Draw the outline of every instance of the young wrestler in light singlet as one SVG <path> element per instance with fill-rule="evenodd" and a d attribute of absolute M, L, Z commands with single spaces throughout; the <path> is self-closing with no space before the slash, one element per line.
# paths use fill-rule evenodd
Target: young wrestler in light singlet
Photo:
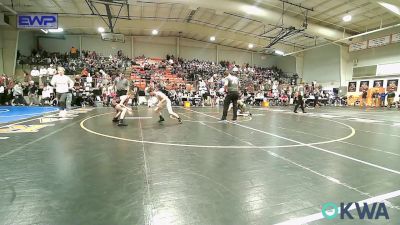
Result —
<path fill-rule="evenodd" d="M 125 115 L 128 111 L 129 114 L 132 114 L 132 109 L 127 107 L 129 100 L 132 96 L 131 94 L 127 94 L 129 95 L 124 95 L 118 98 L 118 97 L 112 100 L 112 107 L 115 108 L 116 112 L 112 121 L 114 122 L 118 122 L 118 126 L 127 126 L 126 122 L 125 124 L 124 121 Z"/>
<path fill-rule="evenodd" d="M 239 110 L 241 115 L 246 116 L 252 116 L 252 115 L 248 109 L 248 108 L 244 102 L 245 101 L 241 99 L 237 101 L 238 106 L 238 110 Z M 233 104 L 231 103 L 229 106 L 228 112 L 229 111 L 233 108 Z"/>
<path fill-rule="evenodd" d="M 177 119 L 180 122 L 178 123 L 182 123 L 182 121 L 178 114 L 174 113 L 172 109 L 172 105 L 170 100 L 165 94 L 160 91 L 155 91 L 154 89 L 150 89 L 150 96 L 153 96 L 157 98 L 158 102 L 154 112 L 159 113 L 160 120 L 158 121 L 161 122 L 165 120 L 162 115 L 162 110 L 165 108 L 167 108 L 168 112 L 169 113 L 171 118 Z"/>

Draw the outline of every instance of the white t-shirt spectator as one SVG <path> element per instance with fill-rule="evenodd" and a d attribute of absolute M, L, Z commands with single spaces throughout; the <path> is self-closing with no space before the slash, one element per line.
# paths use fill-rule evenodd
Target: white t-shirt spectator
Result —
<path fill-rule="evenodd" d="M 40 71 L 40 75 L 43 76 L 47 75 L 48 74 L 48 70 L 44 68 L 41 68 Z"/>
<path fill-rule="evenodd" d="M 298 86 L 296 89 L 296 91 L 300 92 L 301 95 L 304 95 L 304 87 L 302 86 Z"/>
<path fill-rule="evenodd" d="M 42 93 L 42 97 L 43 99 L 46 98 L 50 98 L 51 96 L 52 91 L 53 93 L 53 87 L 49 86 L 45 86 L 43 89 Z"/>
<path fill-rule="evenodd" d="M 20 85 L 16 84 L 13 88 L 13 96 L 23 95 L 23 89 Z"/>
<path fill-rule="evenodd" d="M 51 81 L 51 85 L 56 88 L 56 92 L 59 93 L 66 93 L 70 90 L 69 89 L 73 87 L 74 83 L 68 76 L 64 75 L 58 75 L 58 74 L 54 76 L 53 77 Z"/>
<path fill-rule="evenodd" d="M 47 74 L 51 76 L 52 76 L 56 74 L 56 69 L 55 69 L 51 67 L 50 66 L 47 70 Z"/>
<path fill-rule="evenodd" d="M 258 92 L 255 97 L 256 99 L 260 99 L 264 98 L 263 94 L 260 92 Z"/>
<path fill-rule="evenodd" d="M 107 96 L 111 96 L 115 89 L 114 86 L 110 85 L 107 87 Z"/>
<path fill-rule="evenodd" d="M 220 88 L 218 92 L 219 92 L 222 96 L 225 92 L 224 88 Z"/>
<path fill-rule="evenodd" d="M 202 79 L 199 83 L 199 90 L 204 91 L 202 90 L 207 90 L 206 84 Z"/>
<path fill-rule="evenodd" d="M 104 79 L 105 78 L 107 77 L 107 74 L 102 70 L 99 71 Z"/>
<path fill-rule="evenodd" d="M 40 74 L 39 70 L 35 69 L 31 70 L 31 76 L 36 77 L 40 75 Z"/>

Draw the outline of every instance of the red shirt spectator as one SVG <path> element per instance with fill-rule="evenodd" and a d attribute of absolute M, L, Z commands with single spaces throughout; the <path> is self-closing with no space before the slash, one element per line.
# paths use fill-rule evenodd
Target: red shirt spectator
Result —
<path fill-rule="evenodd" d="M 6 80 L 6 77 L 4 73 L 1 77 L 0 75 L 0 85 L 4 85 Z"/>
<path fill-rule="evenodd" d="M 82 78 L 83 77 L 87 77 L 89 74 L 88 70 L 86 69 L 88 68 L 84 68 L 81 73 Z"/>

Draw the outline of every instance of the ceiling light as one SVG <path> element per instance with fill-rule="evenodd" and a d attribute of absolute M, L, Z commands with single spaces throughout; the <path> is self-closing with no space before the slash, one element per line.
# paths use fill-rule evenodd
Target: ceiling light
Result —
<path fill-rule="evenodd" d="M 48 30 L 46 29 L 42 29 L 40 30 L 46 34 L 48 33 Z"/>
<path fill-rule="evenodd" d="M 251 43 L 249 45 L 248 43 L 248 48 L 251 49 L 255 46 Z"/>
<path fill-rule="evenodd" d="M 99 33 L 101 33 L 105 32 L 105 29 L 102 27 L 98 27 L 98 29 L 97 29 Z"/>
<path fill-rule="evenodd" d="M 284 52 L 280 50 L 275 50 L 275 54 L 280 55 L 282 55 L 283 57 L 284 53 Z"/>
<path fill-rule="evenodd" d="M 399 7 L 396 6 L 388 3 L 382 2 L 378 2 L 380 5 L 393 12 L 398 15 L 400 15 L 400 11 Z"/>
<path fill-rule="evenodd" d="M 350 15 L 346 15 L 342 18 L 344 22 L 348 22 L 352 20 L 352 16 Z"/>
<path fill-rule="evenodd" d="M 211 36 L 210 39 L 210 41 L 215 41 L 216 39 L 216 37 L 215 36 Z"/>
<path fill-rule="evenodd" d="M 60 28 L 56 29 L 49 29 L 48 31 L 51 33 L 59 33 L 64 31 L 63 28 L 58 27 Z"/>
<path fill-rule="evenodd" d="M 159 31 L 155 29 L 153 30 L 152 31 L 152 35 L 158 35 Z"/>

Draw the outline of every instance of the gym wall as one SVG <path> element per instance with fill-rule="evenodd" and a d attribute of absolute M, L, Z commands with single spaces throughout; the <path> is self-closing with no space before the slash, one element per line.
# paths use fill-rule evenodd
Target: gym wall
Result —
<path fill-rule="evenodd" d="M 153 57 L 164 58 L 167 54 L 177 56 L 177 45 L 175 37 L 160 37 L 144 36 L 141 37 L 133 37 L 133 52 L 134 50 L 133 56 L 141 56 L 143 55 L 147 57 Z M 103 42 L 107 49 L 110 44 L 106 42 Z"/>
<path fill-rule="evenodd" d="M 262 65 L 266 67 L 271 67 L 275 65 L 277 65 L 277 57 L 270 55 L 258 54 L 254 54 L 253 57 L 253 61 L 255 65 Z M 289 72 L 288 70 L 287 72 Z"/>
<path fill-rule="evenodd" d="M 218 55 L 219 61 L 222 60 L 228 61 L 232 62 L 233 61 L 237 64 L 242 65 L 246 63 L 251 63 L 251 52 L 243 51 L 239 51 L 236 49 L 223 46 L 220 46 L 218 51 Z"/>
<path fill-rule="evenodd" d="M 49 52 L 60 52 L 62 53 L 69 52 L 70 48 L 73 46 L 77 48 L 79 48 L 80 44 L 79 36 L 69 35 L 61 36 L 56 38 L 52 37 L 48 38 L 48 36 L 44 35 L 39 35 L 41 36 L 37 36 L 38 40 L 39 47 Z"/>
<path fill-rule="evenodd" d="M 3 36 L 3 32 L 4 31 L 0 30 L 0 74 L 4 73 L 3 62 L 3 39 L 2 34 Z"/>
<path fill-rule="evenodd" d="M 385 64 L 396 63 L 400 63 L 400 43 L 396 43 L 398 44 L 390 44 L 386 46 L 373 48 L 369 49 L 352 52 L 350 54 L 351 59 L 353 62 L 357 61 L 356 65 L 353 66 L 357 67 L 368 66 L 372 65 Z M 400 72 L 400 67 L 399 69 L 399 74 Z"/>
<path fill-rule="evenodd" d="M 296 73 L 296 58 L 292 56 L 274 56 L 276 60 L 276 66 L 281 69 L 285 72 L 294 73 Z"/>
<path fill-rule="evenodd" d="M 122 50 L 125 55 L 131 56 L 131 37 L 126 37 L 124 43 L 118 42 L 106 42 L 102 40 L 101 40 L 100 36 L 96 36 L 88 35 L 86 36 L 81 36 L 82 38 L 82 50 L 85 50 L 94 51 L 105 56 L 114 55 L 112 56 L 116 55 L 119 50 Z M 79 45 L 73 46 L 79 49 L 80 48 L 79 41 L 79 36 L 77 36 L 78 44 Z M 71 45 L 68 49 L 68 52 L 71 47 Z"/>
<path fill-rule="evenodd" d="M 37 46 L 36 40 L 37 40 L 33 32 L 25 31 L 20 31 L 19 33 L 18 46 L 20 46 L 22 47 L 18 49 L 22 55 L 28 56 L 31 55 L 31 51 L 34 49 L 36 49 L 36 44 Z"/>
<path fill-rule="evenodd" d="M 371 79 L 377 79 L 383 76 L 400 76 L 400 43 L 391 43 L 385 46 L 366 49 L 357 51 L 349 52 L 349 62 L 351 65 L 352 70 L 348 80 L 352 80 L 361 79 L 354 75 L 353 74 L 353 68 L 359 68 L 356 70 L 361 70 L 365 69 L 369 67 L 371 68 L 375 67 L 377 68 L 376 72 L 377 76 L 372 75 Z M 362 37 L 354 42 L 360 42 L 391 35 L 392 34 L 396 34 L 400 32 L 400 28 L 397 27 L 392 29 L 381 31 L 383 32 L 373 33 L 367 36 Z M 388 66 L 393 67 L 390 72 L 385 69 Z"/>
<path fill-rule="evenodd" d="M 180 53 L 180 57 L 187 59 L 196 59 L 210 61 L 217 61 L 217 54 L 216 49 L 217 45 L 215 44 L 204 42 L 196 41 L 188 39 L 180 39 L 180 45 L 179 49 Z"/>
<path fill-rule="evenodd" d="M 337 83 L 341 80 L 340 59 L 341 57 L 340 52 L 340 46 L 334 45 L 333 44 L 318 48 L 317 48 L 304 52 L 304 60 L 303 77 L 303 81 L 310 82 L 315 80 L 321 83 Z"/>
<path fill-rule="evenodd" d="M 14 75 L 15 71 L 16 59 L 16 50 L 18 45 L 19 33 L 17 30 L 5 28 L 0 30 L 0 34 L 1 38 L 0 38 L 2 57 L 1 55 L 0 68 L 0 72 L 4 73 L 8 75 Z"/>

